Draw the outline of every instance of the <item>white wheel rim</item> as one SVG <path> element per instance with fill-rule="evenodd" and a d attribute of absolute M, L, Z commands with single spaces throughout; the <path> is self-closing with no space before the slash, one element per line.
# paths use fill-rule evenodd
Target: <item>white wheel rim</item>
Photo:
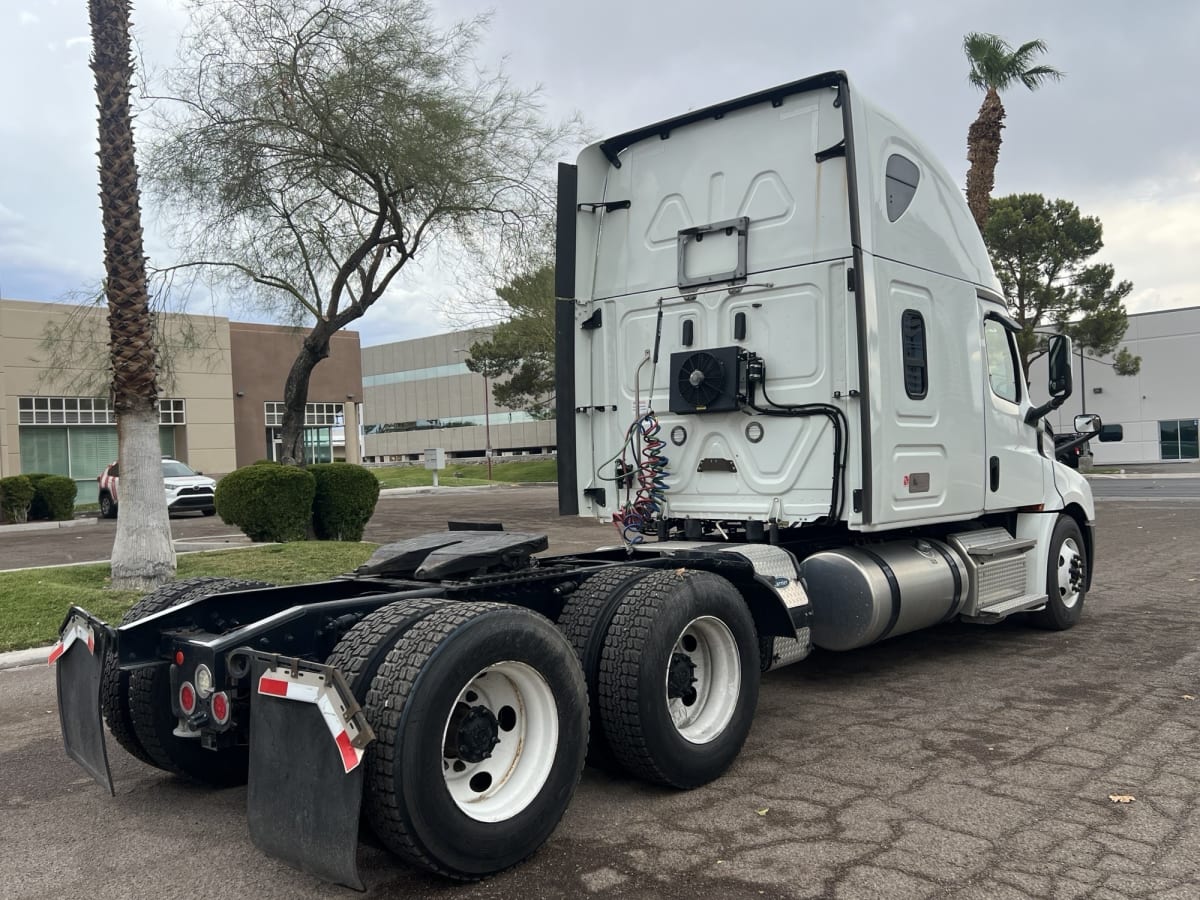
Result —
<path fill-rule="evenodd" d="M 670 666 L 668 670 L 665 687 L 668 708 L 673 724 L 680 735 L 690 743 L 703 744 L 716 739 L 728 725 L 736 711 L 741 683 L 741 665 L 737 642 L 729 627 L 720 619 L 710 616 L 702 616 L 691 621 L 677 638 L 671 655 L 672 665 L 680 654 L 688 660 L 693 668 L 691 689 L 695 696 L 672 696 Z"/>
<path fill-rule="evenodd" d="M 460 810 L 472 819 L 483 822 L 499 822 L 513 817 L 528 807 L 538 795 L 548 779 L 556 756 L 559 726 L 554 694 L 542 675 L 526 663 L 503 660 L 475 674 L 459 694 L 448 715 L 442 735 L 442 770 L 448 792 Z M 495 717 L 497 742 L 486 757 L 478 761 L 465 760 L 447 752 L 447 746 L 457 746 L 457 730 L 451 731 L 457 712 L 460 719 L 464 708 L 476 710 L 481 707 Z"/>
<path fill-rule="evenodd" d="M 1060 547 L 1057 562 L 1057 585 L 1061 601 L 1064 607 L 1068 609 L 1073 608 L 1079 600 L 1080 594 L 1073 571 L 1082 561 L 1082 555 L 1074 538 L 1067 537 Z"/>

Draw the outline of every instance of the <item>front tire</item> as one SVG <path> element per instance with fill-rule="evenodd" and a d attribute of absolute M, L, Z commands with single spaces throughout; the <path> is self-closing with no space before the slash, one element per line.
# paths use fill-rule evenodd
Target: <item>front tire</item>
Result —
<path fill-rule="evenodd" d="M 737 589 L 726 579 L 701 571 L 683 569 L 653 573 L 634 584 L 614 616 L 605 642 L 600 671 L 600 711 L 606 737 L 617 760 L 631 773 L 648 781 L 691 789 L 721 776 L 735 760 L 749 732 L 758 698 L 760 661 L 757 633 L 750 613 Z"/>
<path fill-rule="evenodd" d="M 109 493 L 102 493 L 99 498 L 99 509 L 101 517 L 107 519 L 115 519 L 117 515 L 117 505 Z"/>
<path fill-rule="evenodd" d="M 522 862 L 545 842 L 563 815 L 578 783 L 586 754 L 588 718 L 586 686 L 572 648 L 548 620 L 526 609 L 491 603 L 456 603 L 425 616 L 397 640 L 371 684 L 365 709 L 377 739 L 367 751 L 367 819 L 383 844 L 409 863 L 454 879 L 476 880 Z"/>
<path fill-rule="evenodd" d="M 1038 627 L 1059 631 L 1070 629 L 1080 620 L 1084 605 L 1088 566 L 1086 546 L 1078 523 L 1071 516 L 1061 515 L 1054 528 L 1049 545 L 1046 588 L 1048 599 L 1045 607 L 1029 614 L 1031 622 Z"/>

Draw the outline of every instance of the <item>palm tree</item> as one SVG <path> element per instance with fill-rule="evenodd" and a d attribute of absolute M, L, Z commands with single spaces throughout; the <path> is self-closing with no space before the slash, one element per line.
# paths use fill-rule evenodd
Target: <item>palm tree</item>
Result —
<path fill-rule="evenodd" d="M 176 566 L 167 513 L 160 458 L 157 371 L 145 267 L 130 101 L 132 66 L 130 48 L 130 0 L 88 0 L 93 46 L 92 62 L 99 113 L 99 170 L 110 337 L 111 394 L 117 419 L 120 470 L 120 511 L 111 561 L 113 587 L 146 590 L 173 578 Z"/>
<path fill-rule="evenodd" d="M 970 165 L 967 175 L 966 194 L 968 205 L 982 233 L 986 224 L 1000 146 L 1005 111 L 999 93 L 1019 82 L 1033 91 L 1049 80 L 1060 81 L 1064 73 L 1047 65 L 1030 65 L 1037 57 L 1046 52 L 1046 43 L 1040 39 L 1027 42 L 1014 50 L 1009 43 L 994 34 L 970 33 L 964 37 L 963 48 L 972 68 L 968 77 L 971 84 L 985 91 L 985 96 L 976 119 L 969 128 L 967 157 Z"/>

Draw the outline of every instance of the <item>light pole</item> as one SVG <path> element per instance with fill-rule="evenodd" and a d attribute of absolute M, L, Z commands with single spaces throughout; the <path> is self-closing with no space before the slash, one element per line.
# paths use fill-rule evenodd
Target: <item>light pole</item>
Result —
<path fill-rule="evenodd" d="M 492 462 L 492 449 L 490 437 L 490 396 L 489 379 L 485 372 L 480 372 L 483 379 L 484 391 L 485 440 L 485 453 L 489 482 L 493 481 Z M 469 350 L 461 348 L 453 348 L 453 352 L 461 354 L 469 354 Z"/>

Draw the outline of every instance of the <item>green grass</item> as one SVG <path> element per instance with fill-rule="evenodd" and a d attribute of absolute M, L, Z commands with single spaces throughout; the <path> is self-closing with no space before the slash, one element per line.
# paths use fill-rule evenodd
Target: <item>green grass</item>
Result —
<path fill-rule="evenodd" d="M 137 592 L 112 590 L 109 586 L 109 566 L 97 564 L 0 573 L 0 652 L 52 644 L 68 608 L 77 604 L 110 623 L 119 622 L 122 615 L 140 596 Z M 288 584 L 318 580 L 349 571 L 366 561 L 376 546 L 368 543 L 300 542 L 281 545 L 179 556 L 178 579 L 206 576 L 236 577 Z"/>
<path fill-rule="evenodd" d="M 500 462 L 493 465 L 493 481 L 506 483 L 557 482 L 557 464 L 555 460 L 529 461 Z M 432 486 L 432 472 L 421 466 L 405 466 L 373 469 L 383 488 Z M 441 486 L 476 486 L 488 484 L 486 464 L 453 464 L 440 472 L 439 481 Z"/>

